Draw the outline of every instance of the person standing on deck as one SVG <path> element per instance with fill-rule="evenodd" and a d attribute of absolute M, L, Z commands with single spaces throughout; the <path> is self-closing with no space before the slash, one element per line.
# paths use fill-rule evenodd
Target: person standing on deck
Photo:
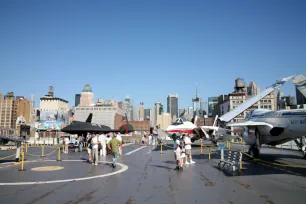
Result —
<path fill-rule="evenodd" d="M 114 168 L 116 168 L 116 161 L 118 157 L 119 146 L 121 145 L 121 142 L 117 139 L 115 134 L 114 134 L 112 139 L 108 142 L 108 147 L 111 151 L 113 155 L 113 159 L 112 166 Z"/>

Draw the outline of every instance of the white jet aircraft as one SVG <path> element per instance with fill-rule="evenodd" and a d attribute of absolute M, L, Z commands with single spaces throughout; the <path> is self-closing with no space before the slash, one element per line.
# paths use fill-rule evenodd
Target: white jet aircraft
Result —
<path fill-rule="evenodd" d="M 260 153 L 260 148 L 262 144 L 266 144 L 275 146 L 293 140 L 297 143 L 298 147 L 302 150 L 306 148 L 304 144 L 297 141 L 297 139 L 306 136 L 306 109 L 285 110 L 275 111 L 260 109 L 253 111 L 243 122 L 229 123 L 226 125 L 229 127 L 243 127 L 244 129 L 242 136 L 246 144 L 250 145 L 249 153 L 254 157 L 258 157 Z M 292 77 L 292 81 L 306 98 L 306 79 L 303 75 L 300 75 Z"/>
<path fill-rule="evenodd" d="M 218 119 L 218 116 L 216 116 L 215 121 L 213 126 L 200 126 L 200 127 L 206 138 L 211 140 L 212 142 L 216 142 L 221 138 L 223 138 L 227 136 L 227 132 L 231 130 L 227 130 L 225 126 L 222 127 L 217 125 L 217 118 L 219 123 L 227 123 L 234 119 L 237 116 L 242 113 L 263 98 L 272 92 L 278 89 L 278 88 L 289 80 L 294 79 L 295 75 L 289 77 L 278 80 L 274 84 L 263 91 L 261 92 L 257 95 L 249 99 L 236 108 L 229 112 L 225 114 Z M 201 137 L 199 134 L 197 137 Z"/>

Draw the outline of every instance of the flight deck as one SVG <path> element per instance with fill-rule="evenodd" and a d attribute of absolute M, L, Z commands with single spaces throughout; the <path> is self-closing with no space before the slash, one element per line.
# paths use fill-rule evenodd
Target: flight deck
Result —
<path fill-rule="evenodd" d="M 226 204 L 247 203 L 267 203 L 271 204 L 288 203 L 303 203 L 306 192 L 306 160 L 301 159 L 301 153 L 297 151 L 269 148 L 262 148 L 261 160 L 253 160 L 243 155 L 242 169 L 234 173 L 223 169 L 219 169 L 217 165 L 220 155 L 211 148 L 211 160 L 209 160 L 209 149 L 204 147 L 201 151 L 200 146 L 194 146 L 192 151 L 195 164 L 185 165 L 183 171 L 173 170 L 176 166 L 172 144 L 164 144 L 161 151 L 160 146 L 143 146 L 132 144 L 126 144 L 123 149 L 123 154 L 119 157 L 117 168 L 112 168 L 110 164 L 113 156 L 100 157 L 99 165 L 95 166 L 87 162 L 87 152 L 74 152 L 70 150 L 68 154 L 61 153 L 61 161 L 57 161 L 58 155 L 55 148 L 45 147 L 45 157 L 40 157 L 41 147 L 29 148 L 24 165 L 25 171 L 20 171 L 21 166 L 8 159 L 0 161 L 0 195 L 1 203 L 61 203 L 65 204 L 96 203 L 121 203 L 125 204 L 142 203 L 222 203 Z M 0 159 L 14 153 L 14 151 L 0 151 Z M 244 145 L 232 144 L 231 150 L 240 150 L 245 149 Z"/>

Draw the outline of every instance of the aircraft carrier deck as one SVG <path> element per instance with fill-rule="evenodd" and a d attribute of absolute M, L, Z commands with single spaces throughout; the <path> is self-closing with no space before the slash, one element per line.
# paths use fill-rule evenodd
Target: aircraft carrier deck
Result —
<path fill-rule="evenodd" d="M 21 165 L 15 165 L 7 160 L 0 161 L 0 203 L 61 203 L 65 204 L 96 203 L 121 203 L 125 204 L 142 203 L 221 203 L 225 204 L 266 203 L 272 204 L 289 203 L 305 203 L 306 187 L 306 169 L 280 166 L 275 166 L 273 163 L 279 163 L 306 167 L 306 161 L 301 158 L 301 152 L 267 148 L 262 148 L 262 158 L 270 163 L 255 162 L 248 159 L 243 160 L 243 170 L 235 174 L 217 168 L 218 155 L 212 153 L 212 160 L 208 160 L 208 150 L 204 149 L 201 155 L 199 146 L 193 148 L 193 157 L 196 164 L 185 166 L 183 172 L 173 170 L 175 166 L 173 149 L 169 147 L 163 147 L 163 154 L 160 154 L 160 147 L 155 148 L 130 144 L 123 148 L 123 155 L 118 159 L 119 164 L 115 170 L 107 162 L 112 160 L 112 156 L 100 157 L 100 162 L 98 166 L 94 166 L 86 162 L 87 157 L 86 150 L 81 153 L 71 151 L 67 154 L 61 154 L 62 161 L 56 161 L 57 153 L 55 152 L 43 158 L 33 155 L 40 155 L 41 148 L 29 148 L 24 167 L 27 171 L 19 171 Z M 14 153 L 14 151 L 0 151 L 0 158 Z M 245 147 L 238 145 L 232 145 L 231 149 L 241 149 Z M 46 146 L 45 155 L 55 150 Z"/>

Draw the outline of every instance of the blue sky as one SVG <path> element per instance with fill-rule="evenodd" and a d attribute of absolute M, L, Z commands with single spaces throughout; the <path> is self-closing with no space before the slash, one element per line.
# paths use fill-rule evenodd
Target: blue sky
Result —
<path fill-rule="evenodd" d="M 237 77 L 243 77 L 247 83 L 253 80 L 262 88 L 270 85 L 277 79 L 295 74 L 306 74 L 306 1 L 301 0 L 285 1 L 280 0 L 238 1 L 180 1 L 176 0 L 134 1 L 27 1 L 1 0 L 0 5 L 0 93 L 12 91 L 17 95 L 28 97 L 32 94 L 36 96 L 36 105 L 38 108 L 40 96 L 46 95 L 49 85 L 55 86 L 55 95 L 69 101 L 70 105 L 74 105 L 74 95 L 80 92 L 86 83 L 90 84 L 95 95 L 95 101 L 99 98 L 114 98 L 121 101 L 128 93 L 134 100 L 134 104 L 138 106 L 142 100 L 146 107 L 152 107 L 155 101 L 162 101 L 166 106 L 166 98 L 169 93 L 179 93 L 179 107 L 191 106 L 191 99 L 195 93 L 195 82 L 199 84 L 199 95 L 204 99 L 233 91 L 234 81 Z M 294 88 L 290 82 L 282 88 L 286 94 L 295 95 Z"/>

